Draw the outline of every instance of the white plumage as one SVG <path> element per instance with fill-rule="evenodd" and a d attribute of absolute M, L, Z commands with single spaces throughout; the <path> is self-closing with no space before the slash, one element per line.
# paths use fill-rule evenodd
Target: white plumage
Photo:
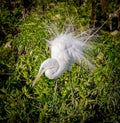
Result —
<path fill-rule="evenodd" d="M 84 49 L 86 45 L 87 44 L 83 42 L 85 41 L 80 39 L 82 38 L 77 38 L 71 33 L 67 33 L 69 34 L 63 33 L 65 34 L 61 34 L 52 41 L 49 42 L 51 51 L 51 57 L 57 59 L 59 60 L 57 61 L 61 61 L 61 60 L 66 62 L 70 64 L 80 60 L 80 58 L 84 57 L 83 54 L 83 49 Z"/>
<path fill-rule="evenodd" d="M 50 41 L 49 42 L 49 46 L 51 50 L 51 58 L 49 58 L 42 63 L 39 70 L 38 74 L 34 81 L 33 85 L 34 85 L 40 76 L 44 73 L 50 79 L 55 79 L 61 76 L 65 70 L 71 68 L 71 65 L 76 62 L 78 62 L 82 59 L 84 59 L 87 63 L 87 64 L 91 66 L 92 64 L 85 58 L 83 50 L 88 47 L 87 46 L 86 41 L 89 37 L 92 30 L 93 32 L 92 28 L 91 30 L 89 29 L 83 33 L 78 37 L 74 35 L 74 34 L 70 32 L 71 33 L 64 32 L 66 33 L 62 33 L 55 38 L 54 40 Z"/>

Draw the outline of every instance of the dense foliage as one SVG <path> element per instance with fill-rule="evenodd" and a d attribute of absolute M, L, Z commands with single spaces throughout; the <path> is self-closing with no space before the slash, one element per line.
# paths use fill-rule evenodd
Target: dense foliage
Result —
<path fill-rule="evenodd" d="M 47 6 L 45 12 L 41 12 L 39 7 L 42 6 L 37 6 L 35 10 L 32 10 L 29 16 L 22 22 L 16 25 L 19 32 L 14 38 L 8 33 L 2 41 L 0 49 L 0 121 L 11 123 L 12 122 L 29 123 L 38 122 L 42 123 L 55 122 L 68 122 L 72 123 L 76 122 L 85 123 L 100 123 L 104 122 L 119 123 L 120 119 L 120 82 L 120 77 L 119 79 L 120 71 L 120 63 L 119 65 L 120 57 L 119 51 L 120 47 L 120 32 L 116 31 L 111 33 L 107 31 L 101 30 L 99 33 L 100 36 L 94 41 L 96 45 L 94 46 L 92 51 L 87 53 L 95 55 L 91 57 L 93 62 L 96 66 L 96 68 L 91 74 L 88 69 L 88 68 L 84 63 L 80 65 L 74 64 L 72 74 L 72 80 L 74 96 L 73 97 L 70 88 L 70 80 L 69 71 L 67 71 L 57 80 L 51 80 L 47 79 L 44 75 L 40 78 L 36 86 L 34 87 L 31 86 L 34 79 L 38 71 L 40 63 L 41 63 L 50 56 L 50 52 L 46 40 L 50 40 L 52 36 L 52 32 L 56 27 L 60 31 L 66 29 L 68 24 L 72 23 L 74 27 L 73 30 L 78 33 L 90 27 L 91 9 L 91 4 L 88 3 L 93 1 L 92 0 L 80 5 L 71 0 L 67 3 L 62 1 L 63 2 L 56 2 L 53 6 L 49 5 L 50 1 L 45 3 L 41 0 L 40 3 Z M 14 21 L 7 16 L 10 11 L 7 9 L 8 13 L 3 16 L 2 23 L 11 21 L 15 28 L 16 26 L 13 22 L 17 23 L 16 22 L 13 16 Z M 117 6 L 116 6 L 112 8 L 116 10 Z M 55 88 L 57 82 L 57 89 Z"/>

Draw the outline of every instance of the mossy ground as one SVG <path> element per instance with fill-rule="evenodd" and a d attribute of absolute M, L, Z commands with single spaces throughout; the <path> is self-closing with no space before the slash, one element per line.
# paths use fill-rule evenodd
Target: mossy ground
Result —
<path fill-rule="evenodd" d="M 35 87 L 31 86 L 34 79 L 38 71 L 40 64 L 41 63 L 50 56 L 50 51 L 46 42 L 47 39 L 48 41 L 51 37 L 51 33 L 48 32 L 52 30 L 53 26 L 47 30 L 46 27 L 53 24 L 53 25 L 57 24 L 60 31 L 66 28 L 65 26 L 71 22 L 74 25 L 78 25 L 73 28 L 77 29 L 82 30 L 89 28 L 90 6 L 85 6 L 81 7 L 81 15 L 77 15 L 77 9 L 72 6 L 67 6 L 63 1 L 62 3 L 58 3 L 55 7 L 51 9 L 44 14 L 39 12 L 38 9 L 32 12 L 30 16 L 23 22 L 19 26 L 20 33 L 13 39 L 9 39 L 6 44 L 3 44 L 0 48 L 0 67 L 2 68 L 0 71 L 2 73 L 0 81 L 1 92 L 0 97 L 0 120 L 12 123 L 13 122 L 41 122 L 39 123 L 47 122 L 64 122 L 71 123 L 77 122 L 84 123 L 95 122 L 99 123 L 104 122 L 109 122 L 118 123 L 120 120 L 119 114 L 120 108 L 120 81 L 119 77 L 120 73 L 120 56 L 119 52 L 120 48 L 120 35 L 118 34 L 114 35 L 114 36 L 107 32 L 101 30 L 98 38 L 96 47 L 94 49 L 94 55 L 93 60 L 97 67 L 93 72 L 94 73 L 89 73 L 87 69 L 82 69 L 82 67 L 75 64 L 73 66 L 72 75 L 72 79 L 74 95 L 74 105 L 72 102 L 72 97 L 69 80 L 70 78 L 68 70 L 57 80 L 58 84 L 57 90 L 55 93 L 55 86 L 56 80 L 49 80 L 43 75 L 39 80 Z"/>

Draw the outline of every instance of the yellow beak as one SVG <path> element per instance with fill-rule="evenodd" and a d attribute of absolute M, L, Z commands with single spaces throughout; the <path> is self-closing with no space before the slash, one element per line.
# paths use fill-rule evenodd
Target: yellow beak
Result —
<path fill-rule="evenodd" d="M 41 75 L 39 71 L 34 81 L 33 82 L 32 86 L 34 86 L 40 77 Z"/>

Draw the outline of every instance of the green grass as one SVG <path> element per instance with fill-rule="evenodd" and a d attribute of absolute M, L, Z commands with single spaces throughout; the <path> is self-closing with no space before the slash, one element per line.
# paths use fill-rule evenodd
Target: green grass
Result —
<path fill-rule="evenodd" d="M 79 66 L 75 64 L 73 65 L 72 78 L 73 87 L 74 95 L 74 106 L 72 103 L 72 96 L 70 88 L 69 78 L 69 73 L 67 70 L 58 80 L 58 86 L 56 96 L 54 96 L 55 90 L 55 86 L 56 80 L 50 80 L 43 75 L 37 83 L 35 87 L 31 86 L 36 75 L 39 69 L 40 64 L 51 55 L 47 45 L 46 40 L 48 40 L 53 36 L 46 27 L 47 25 L 58 24 L 58 30 L 62 30 L 64 25 L 69 23 L 70 21 L 78 26 L 74 28 L 83 30 L 89 27 L 89 17 L 90 13 L 86 6 L 80 8 L 84 13 L 77 15 L 77 11 L 75 7 L 69 6 L 64 9 L 65 5 L 64 3 L 59 3 L 56 7 L 50 10 L 44 15 L 43 14 L 39 15 L 37 12 L 33 12 L 21 25 L 19 25 L 20 32 L 17 37 L 11 40 L 6 44 L 0 47 L 0 58 L 1 73 L 12 73 L 10 76 L 6 75 L 1 75 L 2 79 L 0 79 L 0 93 L 1 91 L 0 98 L 0 120 L 12 123 L 13 122 L 37 122 L 41 123 L 56 122 L 70 123 L 79 122 L 84 123 L 95 122 L 99 123 L 104 122 L 111 122 L 118 123 L 120 119 L 119 115 L 120 106 L 119 101 L 120 103 L 120 82 L 119 84 L 120 66 L 119 61 L 120 57 L 119 52 L 120 40 L 120 35 L 116 35 L 112 36 L 109 32 L 101 31 L 101 34 L 97 41 L 97 46 L 93 49 L 94 55 L 93 60 L 97 66 L 95 71 L 90 74 L 87 69 L 83 69 Z"/>

